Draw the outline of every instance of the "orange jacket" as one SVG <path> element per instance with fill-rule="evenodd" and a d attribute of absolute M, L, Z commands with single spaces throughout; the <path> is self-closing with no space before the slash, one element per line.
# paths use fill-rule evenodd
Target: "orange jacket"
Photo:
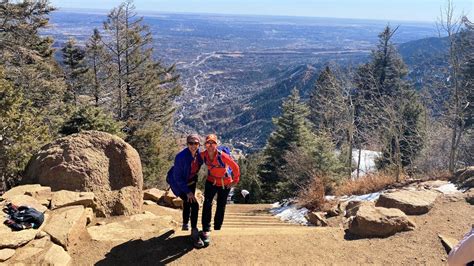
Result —
<path fill-rule="evenodd" d="M 204 162 L 208 168 L 208 173 L 207 180 L 211 182 L 217 186 L 222 186 L 229 185 L 233 181 L 235 185 L 239 182 L 240 174 L 240 170 L 238 165 L 229 155 L 224 152 L 220 152 L 221 159 L 225 166 L 226 167 L 222 167 L 218 160 L 218 156 L 217 151 L 212 161 L 210 158 L 207 150 L 201 153 Z M 228 168 L 232 169 L 232 177 L 228 173 Z"/>

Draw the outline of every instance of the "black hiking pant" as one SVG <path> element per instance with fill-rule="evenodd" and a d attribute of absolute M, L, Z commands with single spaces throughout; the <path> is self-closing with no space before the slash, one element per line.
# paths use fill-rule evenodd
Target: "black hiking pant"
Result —
<path fill-rule="evenodd" d="M 224 188 L 220 186 L 215 186 L 211 181 L 206 181 L 204 195 L 205 199 L 204 200 L 202 215 L 202 223 L 203 231 L 209 232 L 211 227 L 212 205 L 213 198 L 217 193 L 217 203 L 216 212 L 214 218 L 214 230 L 220 230 L 223 223 L 227 198 L 231 188 Z"/>
<path fill-rule="evenodd" d="M 198 214 L 199 210 L 199 206 L 198 202 L 191 202 L 193 203 L 188 202 L 187 194 L 183 193 L 178 196 L 183 200 L 183 210 L 182 212 L 183 224 L 187 224 L 191 219 L 191 228 L 197 228 Z M 195 193 L 196 187 L 196 181 L 195 183 L 187 187 L 189 188 L 191 192 Z"/>

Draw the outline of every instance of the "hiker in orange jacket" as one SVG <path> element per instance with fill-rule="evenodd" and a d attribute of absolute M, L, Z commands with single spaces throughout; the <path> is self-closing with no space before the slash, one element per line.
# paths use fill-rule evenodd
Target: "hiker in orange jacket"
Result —
<path fill-rule="evenodd" d="M 201 237 L 207 247 L 210 242 L 210 225 L 212 213 L 212 202 L 215 195 L 217 194 L 217 203 L 216 212 L 214 218 L 214 230 L 220 230 L 223 223 L 227 198 L 230 191 L 231 187 L 236 185 L 239 181 L 240 175 L 240 170 L 238 164 L 228 154 L 217 149 L 217 135 L 211 134 L 206 137 L 205 145 L 206 150 L 200 154 L 204 162 L 208 168 L 208 173 L 205 186 L 204 195 L 205 198 L 203 206 L 202 217 L 202 224 L 203 230 Z"/>

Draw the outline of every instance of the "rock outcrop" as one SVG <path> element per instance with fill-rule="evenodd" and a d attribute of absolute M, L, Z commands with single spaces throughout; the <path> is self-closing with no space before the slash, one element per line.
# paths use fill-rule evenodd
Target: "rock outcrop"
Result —
<path fill-rule="evenodd" d="M 25 177 L 22 182 L 39 184 L 50 187 L 53 191 L 64 190 L 83 192 L 94 192 L 96 199 L 96 205 L 94 209 L 98 215 L 102 216 L 130 214 L 141 212 L 143 178 L 140 157 L 134 148 L 118 137 L 104 132 L 92 131 L 86 131 L 58 139 L 40 149 L 38 153 L 34 155 L 28 164 Z M 129 197 L 126 201 L 123 197 Z"/>
<path fill-rule="evenodd" d="M 55 243 L 57 243 L 67 250 L 70 246 L 80 241 L 80 236 L 87 232 L 85 228 L 87 221 L 85 209 L 83 206 L 71 206 L 62 208 L 52 211 L 50 217 L 46 222 L 46 224 L 43 230 L 51 236 Z"/>
<path fill-rule="evenodd" d="M 451 181 L 459 186 L 459 187 L 464 188 L 473 188 L 474 186 L 474 166 L 470 166 L 463 169 L 456 171 L 451 179 Z"/>
<path fill-rule="evenodd" d="M 92 226 L 87 228 L 89 234 L 94 241 L 103 242 L 101 241 L 121 243 L 134 239 L 146 236 L 157 235 L 161 234 L 162 232 L 172 230 L 171 224 L 172 218 L 169 216 L 157 216 L 149 212 L 144 212 L 146 213 L 133 215 L 124 220 L 101 225 Z M 136 225 L 140 223 L 140 227 Z"/>
<path fill-rule="evenodd" d="M 439 194 L 439 193 L 427 190 L 418 191 L 416 190 L 399 190 L 394 192 L 386 193 L 381 194 L 379 198 L 376 203 L 376 207 L 396 208 L 402 211 L 408 215 L 419 215 L 427 213 L 434 205 L 434 203 Z"/>
<path fill-rule="evenodd" d="M 157 236 L 173 230 L 177 224 L 170 216 L 158 216 L 150 212 L 144 212 L 117 217 L 109 218 L 114 222 L 108 223 L 103 220 L 95 224 L 96 217 L 93 211 L 95 196 L 93 192 L 76 192 L 64 190 L 56 191 L 51 191 L 51 188 L 37 185 L 25 185 L 13 188 L 5 194 L 7 200 L 0 201 L 0 208 L 4 207 L 8 202 L 12 201 L 19 206 L 27 204 L 34 203 L 36 207 L 45 208 L 45 219 L 39 229 L 26 229 L 19 231 L 14 231 L 4 224 L 0 224 L 0 265 L 45 265 L 75 265 L 73 259 L 69 253 L 72 246 L 81 245 L 84 241 L 113 242 L 117 244 L 140 238 L 144 239 Z M 113 192 L 117 203 L 113 207 L 122 209 L 114 211 L 122 214 L 128 210 L 140 207 L 133 204 L 140 202 L 135 196 L 143 197 L 141 193 L 137 193 L 136 188 L 129 186 Z M 43 198 L 46 194 L 51 202 L 49 209 L 35 201 L 35 197 Z"/>
<path fill-rule="evenodd" d="M 391 209 L 380 207 L 376 207 L 368 205 L 361 205 L 355 215 L 351 219 L 349 225 L 348 232 L 359 237 L 387 237 L 393 235 L 398 232 L 413 230 L 416 226 L 401 210 L 392 208 Z"/>

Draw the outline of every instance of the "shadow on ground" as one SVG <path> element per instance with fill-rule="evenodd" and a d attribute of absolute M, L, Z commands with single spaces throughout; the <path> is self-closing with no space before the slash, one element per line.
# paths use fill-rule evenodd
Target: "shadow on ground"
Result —
<path fill-rule="evenodd" d="M 395 234 L 397 232 L 392 233 L 391 235 L 383 236 L 360 236 L 350 233 L 348 229 L 344 230 L 345 234 L 344 235 L 344 240 L 352 241 L 354 240 L 358 240 L 375 239 L 382 239 L 387 238 Z M 400 232 L 398 233 L 402 233 L 404 232 Z"/>
<path fill-rule="evenodd" d="M 97 262 L 95 265 L 165 265 L 181 257 L 193 249 L 192 241 L 190 240 L 189 236 L 184 236 L 170 237 L 174 234 L 174 230 L 171 230 L 157 237 L 146 240 L 132 240 L 112 248 L 103 260 Z"/>

